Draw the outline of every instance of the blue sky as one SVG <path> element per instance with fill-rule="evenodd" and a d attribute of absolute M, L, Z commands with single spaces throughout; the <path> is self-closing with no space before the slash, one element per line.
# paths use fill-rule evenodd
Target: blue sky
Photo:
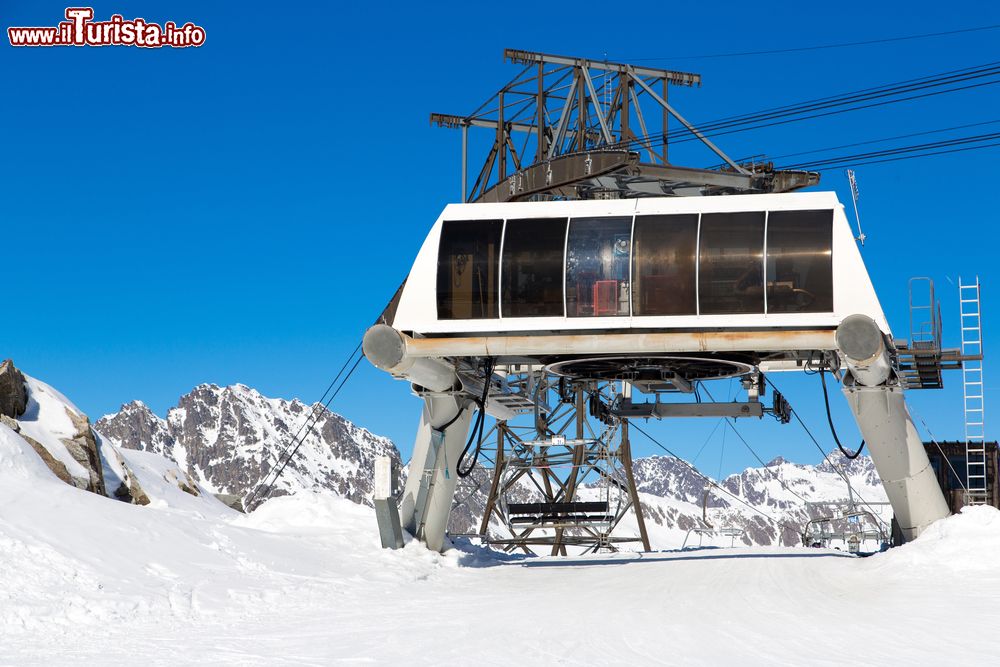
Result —
<path fill-rule="evenodd" d="M 0 354 L 66 393 L 94 418 L 140 398 L 161 415 L 198 382 L 246 383 L 269 395 L 315 400 L 405 275 L 424 235 L 445 204 L 458 198 L 458 133 L 429 126 L 428 112 L 470 112 L 518 71 L 501 60 L 504 46 L 645 63 L 703 74 L 701 89 L 673 89 L 671 101 L 693 122 L 703 121 L 999 60 L 1000 30 L 849 48 L 732 58 L 691 58 L 700 55 L 860 41 L 1000 23 L 1000 7 L 987 3 L 924 3 L 808 4 L 755 11 L 746 3 L 702 5 L 638 4 L 609 11 L 607 3 L 435 8 L 426 4 L 118 2 L 95 5 L 98 19 L 117 13 L 160 23 L 193 21 L 207 30 L 206 45 L 198 49 L 70 48 L 17 50 L 0 44 L 2 156 L 0 160 L 0 230 L 4 236 L 5 298 L 0 311 Z M 951 343 L 957 336 L 957 277 L 979 274 L 985 284 L 986 348 L 991 351 L 1000 312 L 991 299 L 997 280 L 998 189 L 991 180 L 998 149 L 858 168 L 867 243 L 863 254 L 896 334 L 905 336 L 907 279 L 927 274 L 936 280 Z M 730 155 L 777 155 L 1000 118 L 1000 85 L 967 92 L 722 137 L 717 141 Z M 395 441 L 408 455 L 420 406 L 403 385 L 363 364 L 334 409 Z M 961 438 L 961 398 L 959 376 L 950 376 L 944 392 L 911 392 L 910 403 L 939 438 Z M 796 427 L 741 423 L 741 432 L 762 456 L 813 462 L 820 456 Z M 775 378 L 826 448 L 830 446 L 817 378 Z M 697 463 L 709 474 L 739 470 L 756 462 L 730 434 L 723 449 L 720 429 Z M 9 0 L 0 5 L 1 25 L 56 25 L 66 5 Z M 692 458 L 714 426 L 711 422 L 649 426 L 673 450 Z M 675 162 L 700 166 L 715 162 L 691 143 L 671 153 Z M 849 196 L 842 170 L 825 173 L 822 187 Z M 834 410 L 847 441 L 858 437 L 838 396 Z M 987 365 L 987 421 L 1000 388 Z M 637 454 L 657 452 L 637 436 Z"/>

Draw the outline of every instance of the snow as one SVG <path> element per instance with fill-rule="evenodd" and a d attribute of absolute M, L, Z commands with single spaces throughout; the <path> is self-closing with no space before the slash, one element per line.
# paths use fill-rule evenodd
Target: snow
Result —
<path fill-rule="evenodd" d="M 102 475 L 105 482 L 106 491 L 110 496 L 125 482 L 127 475 L 124 466 L 124 459 L 121 455 L 121 450 L 105 439 L 97 432 L 93 431 L 101 459 L 102 467 Z"/>
<path fill-rule="evenodd" d="M 208 514 L 213 515 L 232 515 L 236 512 L 214 497 L 209 490 L 199 486 L 199 495 L 195 496 L 183 490 L 178 483 L 190 484 L 187 477 L 176 464 L 156 454 L 120 448 L 116 448 L 130 469 L 136 476 L 140 487 L 151 498 L 150 507 L 160 509 L 169 508 L 182 513 L 191 513 L 201 516 Z"/>
<path fill-rule="evenodd" d="M 37 441 L 57 460 L 64 464 L 73 477 L 88 479 L 88 473 L 84 467 L 74 459 L 61 439 L 72 439 L 77 431 L 67 411 L 71 410 L 78 415 L 82 413 L 62 394 L 43 382 L 25 375 L 26 388 L 28 392 L 28 402 L 25 413 L 19 419 L 21 432 Z"/>
<path fill-rule="evenodd" d="M 80 663 L 122 664 L 323 665 L 338 662 L 532 664 L 842 664 L 938 664 L 958 658 L 989 661 L 1000 642 L 990 630 L 1000 592 L 1000 513 L 991 508 L 972 508 L 932 526 L 917 542 L 865 559 L 830 550 L 770 547 L 695 550 L 554 559 L 499 555 L 465 541 L 441 556 L 412 541 L 399 552 L 379 549 L 373 510 L 330 495 L 306 493 L 272 499 L 249 517 L 221 509 L 211 496 L 191 497 L 161 479 L 175 465 L 151 453 L 124 452 L 129 466 L 159 501 L 142 508 L 84 492 L 56 480 L 24 441 L 4 426 L 0 426 L 0 643 L 2 661 L 20 665 Z"/>
<path fill-rule="evenodd" d="M 921 570 L 931 575 L 943 567 L 954 572 L 966 573 L 971 576 L 996 572 L 1000 550 L 1000 512 L 989 506 L 964 507 L 959 514 L 934 524 L 923 533 L 918 541 L 904 545 L 885 554 L 884 560 L 897 566 L 915 571 Z M 994 618 L 1000 618 L 1000 613 L 995 613 Z"/>
<path fill-rule="evenodd" d="M 933 525 L 916 542 L 864 559 L 835 550 L 777 547 L 679 549 L 685 530 L 648 524 L 658 552 L 551 558 L 500 554 L 461 538 L 446 554 L 433 553 L 411 539 L 399 552 L 380 549 L 373 510 L 327 493 L 307 492 L 271 499 L 249 516 L 234 512 L 201 488 L 196 496 L 179 488 L 187 479 L 175 463 L 155 453 L 123 449 L 98 436 L 109 491 L 131 473 L 150 498 L 149 506 L 137 506 L 89 493 L 59 481 L 20 435 L 0 424 L 0 664 L 325 665 L 337 662 L 531 664 L 746 664 L 751 665 L 938 664 L 970 659 L 991 663 L 1000 641 L 991 630 L 1000 593 L 1000 511 L 977 506 Z M 69 401 L 45 384 L 30 379 L 32 406 L 21 428 L 47 446 L 73 434 Z M 773 475 L 808 498 L 841 496 L 844 484 L 812 469 L 781 461 L 769 473 L 748 469 L 734 484 L 759 476 L 772 499 L 794 501 Z M 690 501 L 642 494 L 643 502 L 660 509 L 691 509 Z M 734 510 L 715 508 L 713 522 Z M 860 476 L 855 487 L 875 491 Z"/>

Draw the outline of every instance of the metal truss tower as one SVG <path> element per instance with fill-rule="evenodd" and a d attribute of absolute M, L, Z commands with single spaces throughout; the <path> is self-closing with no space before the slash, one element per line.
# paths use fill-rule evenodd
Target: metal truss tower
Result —
<path fill-rule="evenodd" d="M 429 118 L 434 125 L 462 129 L 461 175 L 462 201 L 502 202 L 558 198 L 583 199 L 676 195 L 698 195 L 789 191 L 819 183 L 818 173 L 801 171 L 775 171 L 770 163 L 738 164 L 678 112 L 668 101 L 669 86 L 700 86 L 702 78 L 697 74 L 506 48 L 504 60 L 523 66 L 521 73 L 469 115 L 433 113 Z M 671 140 L 685 134 L 681 140 L 697 139 L 722 161 L 720 169 L 698 169 L 671 165 L 668 150 Z M 468 128 L 483 128 L 492 132 L 492 144 L 470 188 Z M 669 130 L 671 117 L 681 126 L 675 133 Z"/>
<path fill-rule="evenodd" d="M 616 382 L 570 382 L 551 375 L 534 373 L 524 377 L 526 382 L 538 382 L 532 390 L 543 410 L 533 410 L 535 424 L 527 426 L 498 422 L 493 474 L 479 535 L 486 542 L 509 551 L 517 549 L 567 556 L 567 546 L 579 553 L 616 550 L 621 543 L 640 543 L 646 552 L 650 547 L 634 477 L 628 432 L 628 420 L 612 415 L 607 408 L 617 395 Z M 625 517 L 634 513 L 638 535 L 616 530 Z M 498 521 L 506 536 L 490 532 L 493 523 Z M 550 398 L 556 403 L 550 410 Z"/>

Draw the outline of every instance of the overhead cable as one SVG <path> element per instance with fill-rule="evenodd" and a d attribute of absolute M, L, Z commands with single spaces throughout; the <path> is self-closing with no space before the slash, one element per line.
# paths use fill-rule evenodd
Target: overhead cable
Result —
<path fill-rule="evenodd" d="M 1000 28 L 1000 24 L 987 25 L 953 30 L 848 42 L 765 50 L 693 55 L 668 56 L 647 58 L 628 59 L 633 62 L 645 62 L 675 60 L 713 59 L 790 53 L 843 48 L 923 39 L 993 30 Z"/>
<path fill-rule="evenodd" d="M 978 82 L 962 86 L 954 85 L 961 83 L 1000 76 L 1000 61 L 987 63 L 828 96 L 694 124 L 704 136 L 716 136 L 777 125 L 891 104 L 1000 83 L 1000 79 Z M 618 144 L 626 148 L 640 142 L 649 147 L 657 147 L 666 142 L 680 143 L 697 140 L 686 128 L 679 128 L 671 131 L 645 134 Z M 920 93 L 927 90 L 932 92 Z"/>
<path fill-rule="evenodd" d="M 777 519 L 769 515 L 726 489 L 710 478 L 676 454 L 649 434 L 635 423 L 630 422 L 630 427 L 636 429 L 652 442 L 698 476 L 702 478 L 710 485 L 766 519 L 781 527 L 791 531 L 798 536 L 800 532 L 798 527 L 792 526 Z"/>
<path fill-rule="evenodd" d="M 319 420 L 326 412 L 333 401 L 353 374 L 360 362 L 364 357 L 364 353 L 358 354 L 361 347 L 359 343 L 339 371 L 319 402 L 315 403 L 310 413 L 279 455 L 275 464 L 246 498 L 245 506 L 249 511 L 260 498 L 267 499 L 274 485 L 281 476 L 288 464 L 308 437 Z M 357 357 L 350 369 L 335 390 L 331 391 L 356 355 Z"/>

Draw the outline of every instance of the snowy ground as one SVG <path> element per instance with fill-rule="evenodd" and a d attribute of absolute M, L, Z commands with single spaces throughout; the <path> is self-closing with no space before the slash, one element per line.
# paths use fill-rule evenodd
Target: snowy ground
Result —
<path fill-rule="evenodd" d="M 197 500 L 168 483 L 157 485 L 156 463 L 143 454 L 131 460 L 155 502 L 144 508 L 82 492 L 56 480 L 20 438 L 0 424 L 0 664 L 123 664 L 323 665 L 362 662 L 407 664 L 449 661 L 494 664 L 889 664 L 938 664 L 977 659 L 991 664 L 1000 642 L 993 632 L 1000 595 L 1000 513 L 986 507 L 940 522 L 917 542 L 871 558 L 855 558 L 839 552 L 796 548 L 744 548 L 564 559 L 497 557 L 470 545 L 438 556 L 413 543 L 398 552 L 380 550 L 372 511 L 334 497 L 310 495 L 272 500 L 251 516 L 240 515 L 211 500 Z"/>

